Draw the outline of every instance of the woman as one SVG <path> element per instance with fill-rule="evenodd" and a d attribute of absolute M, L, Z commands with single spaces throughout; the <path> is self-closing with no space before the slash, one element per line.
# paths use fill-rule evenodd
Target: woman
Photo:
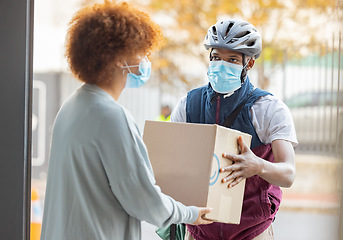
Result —
<path fill-rule="evenodd" d="M 158 226 L 165 226 L 173 223 L 204 224 L 212 223 L 200 217 L 211 210 L 206 208 L 188 207 L 161 193 L 160 189 L 156 184 L 145 146 L 135 123 L 131 116 L 117 101 L 124 87 L 139 87 L 149 79 L 151 65 L 146 56 L 159 46 L 162 38 L 159 27 L 145 14 L 124 3 L 105 2 L 84 8 L 77 12 L 70 24 L 66 42 L 66 54 L 70 68 L 74 75 L 85 84 L 70 96 L 59 111 L 55 121 L 53 132 L 41 239 L 74 239 L 119 239 L 128 240 L 141 238 L 141 221 L 143 220 Z"/>

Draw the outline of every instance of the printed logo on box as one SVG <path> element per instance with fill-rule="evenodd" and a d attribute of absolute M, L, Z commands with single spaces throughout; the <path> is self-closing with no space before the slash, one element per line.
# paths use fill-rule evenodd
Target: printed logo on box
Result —
<path fill-rule="evenodd" d="M 212 172 L 213 173 L 210 178 L 210 184 L 208 185 L 213 186 L 218 180 L 219 176 L 220 164 L 218 156 L 214 153 L 213 155 Z"/>

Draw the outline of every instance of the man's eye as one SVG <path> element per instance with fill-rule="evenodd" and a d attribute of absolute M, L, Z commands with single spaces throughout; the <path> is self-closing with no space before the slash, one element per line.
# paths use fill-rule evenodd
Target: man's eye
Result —
<path fill-rule="evenodd" d="M 219 60 L 221 59 L 217 56 L 213 56 L 213 60 Z"/>
<path fill-rule="evenodd" d="M 230 60 L 229 58 L 227 62 L 240 65 L 241 63 L 242 65 L 242 61 L 236 58 L 230 58 Z"/>

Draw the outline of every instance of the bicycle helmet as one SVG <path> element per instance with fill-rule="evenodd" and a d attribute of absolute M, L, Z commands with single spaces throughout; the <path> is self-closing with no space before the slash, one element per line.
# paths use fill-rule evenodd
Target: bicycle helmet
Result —
<path fill-rule="evenodd" d="M 256 59 L 260 56 L 262 48 L 262 40 L 260 35 L 256 29 L 253 25 L 245 21 L 234 19 L 229 19 L 220 21 L 210 27 L 206 36 L 204 40 L 204 45 L 207 50 L 211 48 L 222 48 L 231 50 L 236 51 Z"/>

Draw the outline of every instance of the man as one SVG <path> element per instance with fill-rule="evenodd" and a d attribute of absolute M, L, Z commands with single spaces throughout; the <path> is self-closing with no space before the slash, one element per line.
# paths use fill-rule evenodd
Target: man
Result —
<path fill-rule="evenodd" d="M 233 187 L 241 181 L 246 178 L 246 184 L 240 225 L 217 223 L 204 226 L 193 226 L 187 225 L 186 239 L 206 240 L 229 239 L 237 240 L 246 239 L 274 239 L 271 225 L 279 208 L 282 196 L 281 187 L 291 187 L 295 176 L 294 152 L 293 148 L 297 143 L 293 121 L 290 113 L 286 105 L 268 92 L 254 87 L 250 82 L 247 73 L 254 65 L 255 60 L 260 56 L 262 48 L 262 39 L 254 26 L 247 22 L 235 19 L 229 19 L 218 22 L 210 27 L 204 41 L 205 48 L 210 51 L 210 59 L 208 71 L 209 84 L 191 91 L 185 97 L 181 99 L 171 115 L 171 121 L 196 123 L 215 124 L 223 125 L 252 135 L 251 149 L 248 148 L 241 138 L 237 139 L 242 153 L 238 155 L 232 155 L 223 153 L 223 157 L 232 160 L 233 164 L 221 169 L 221 172 L 227 172 L 227 177 L 223 178 L 222 182 L 228 184 L 228 187 Z"/>
<path fill-rule="evenodd" d="M 170 105 L 163 105 L 161 108 L 161 113 L 157 118 L 156 116 L 155 121 L 170 121 L 170 118 L 171 110 L 169 106 Z"/>

